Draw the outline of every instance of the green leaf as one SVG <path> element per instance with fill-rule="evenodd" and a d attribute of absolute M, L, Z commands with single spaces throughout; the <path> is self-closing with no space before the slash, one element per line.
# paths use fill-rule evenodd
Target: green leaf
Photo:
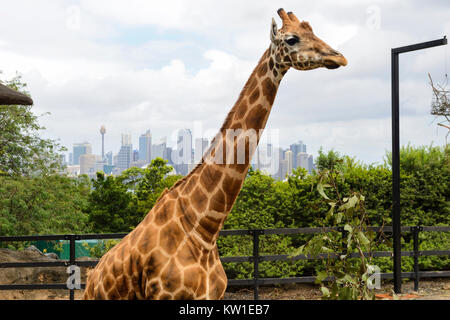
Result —
<path fill-rule="evenodd" d="M 349 208 L 351 208 L 355 206 L 358 201 L 358 198 L 355 194 L 354 196 L 350 198 L 348 202 Z"/>
<path fill-rule="evenodd" d="M 320 195 L 324 198 L 328 200 L 330 200 L 330 199 L 325 193 L 323 188 L 323 184 L 322 183 L 318 183 L 317 188 L 318 191 Z"/>
<path fill-rule="evenodd" d="M 317 273 L 316 279 L 316 283 L 320 283 L 329 276 L 328 275 L 325 271 L 321 271 Z"/>
<path fill-rule="evenodd" d="M 368 245 L 370 242 L 367 238 L 362 231 L 359 231 L 358 234 L 358 239 L 360 240 L 361 244 L 366 245 Z"/>
<path fill-rule="evenodd" d="M 347 274 L 340 280 L 344 283 L 347 283 L 356 284 L 355 280 L 349 275 Z"/>
<path fill-rule="evenodd" d="M 352 233 L 353 229 L 349 224 L 345 224 L 344 229 L 344 230 L 350 232 L 348 233 Z"/>
<path fill-rule="evenodd" d="M 334 202 L 330 202 L 328 203 L 331 207 L 327 213 L 326 217 L 329 218 L 331 218 L 333 216 L 334 210 L 336 203 Z"/>
<path fill-rule="evenodd" d="M 322 251 L 326 253 L 332 253 L 335 252 L 331 249 L 327 247 L 323 246 L 322 247 Z"/>
<path fill-rule="evenodd" d="M 329 292 L 328 288 L 327 288 L 323 286 L 322 285 L 321 289 L 323 296 L 328 297 L 330 296 L 330 292 Z"/>

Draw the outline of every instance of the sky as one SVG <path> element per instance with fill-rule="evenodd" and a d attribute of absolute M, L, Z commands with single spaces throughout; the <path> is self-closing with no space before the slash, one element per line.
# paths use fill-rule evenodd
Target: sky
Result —
<path fill-rule="evenodd" d="M 245 1 L 179 0 L 158 2 L 145 0 L 18 0 L 12 1 L 0 0 L 1 15 L 0 25 L 0 79 L 10 79 L 18 72 L 26 83 L 34 101 L 33 110 L 45 128 L 41 136 L 57 140 L 71 151 L 73 143 L 87 141 L 92 144 L 94 153 L 101 154 L 100 126 L 106 126 L 105 151 L 119 152 L 122 133 L 129 133 L 137 150 L 139 135 L 150 129 L 155 143 L 167 135 L 168 146 L 175 146 L 177 129 L 188 128 L 194 131 L 194 138 L 201 136 L 211 138 L 219 129 L 260 57 L 270 45 L 269 33 L 272 16 L 282 26 L 276 10 L 281 7 L 294 12 L 300 20 L 309 21 L 316 35 L 344 55 L 348 61 L 348 66 L 332 70 L 322 68 L 309 71 L 290 70 L 282 80 L 265 132 L 277 132 L 279 146 L 286 147 L 300 140 L 308 146 L 307 152 L 316 156 L 320 146 L 325 150 L 333 149 L 367 163 L 383 163 L 384 154 L 391 149 L 391 105 L 390 48 L 438 39 L 450 34 L 450 5 L 449 1 L 363 0 L 276 1 L 272 0 Z M 450 56 L 448 46 L 434 48 L 400 55 L 400 137 L 402 145 L 444 145 L 447 131 L 436 124 L 443 120 L 430 115 L 432 93 L 428 77 L 429 72 L 434 82 L 445 84 Z"/>

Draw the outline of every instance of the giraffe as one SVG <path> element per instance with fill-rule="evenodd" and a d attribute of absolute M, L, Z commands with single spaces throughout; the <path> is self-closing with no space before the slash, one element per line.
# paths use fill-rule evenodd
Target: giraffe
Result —
<path fill-rule="evenodd" d="M 188 175 L 163 192 L 155 205 L 138 226 L 102 257 L 97 265 L 89 274 L 83 299 L 222 299 L 227 285 L 227 278 L 221 263 L 216 242 L 220 230 L 237 197 L 246 176 L 255 147 L 251 142 L 255 139 L 258 144 L 261 130 L 265 127 L 280 82 L 290 67 L 299 70 L 309 70 L 321 67 L 334 69 L 347 64 L 345 57 L 315 36 L 309 23 L 299 21 L 293 13 L 280 8 L 277 12 L 282 21 L 282 28 L 278 29 L 274 18 L 270 30 L 270 44 L 246 83 L 239 97 L 201 161 Z M 245 147 L 244 154 L 239 162 L 239 143 Z M 228 135 L 227 131 L 233 131 L 235 135 Z M 249 130 L 257 133 L 248 135 Z M 232 152 L 224 154 L 223 149 Z"/>

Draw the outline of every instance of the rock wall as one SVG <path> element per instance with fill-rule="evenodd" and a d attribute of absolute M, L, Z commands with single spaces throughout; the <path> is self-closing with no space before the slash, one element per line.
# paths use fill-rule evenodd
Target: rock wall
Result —
<path fill-rule="evenodd" d="M 65 284 L 68 278 L 67 267 L 37 267 L 33 268 L 0 268 L 0 285 L 13 284 Z M 54 257 L 50 257 L 45 255 L 33 246 L 24 250 L 18 250 L 0 249 L 0 263 L 23 262 L 46 262 L 59 261 Z M 68 290 L 0 290 L 0 299 L 68 299 Z M 86 273 L 89 268 L 81 267 L 81 282 L 86 283 Z M 76 290 L 75 298 L 80 298 L 83 290 Z M 83 257 L 76 260 L 94 260 L 93 258 Z"/>

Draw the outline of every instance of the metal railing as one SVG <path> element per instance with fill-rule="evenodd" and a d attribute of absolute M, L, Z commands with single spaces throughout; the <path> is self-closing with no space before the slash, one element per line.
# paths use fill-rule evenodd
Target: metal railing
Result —
<path fill-rule="evenodd" d="M 260 236 L 279 234 L 283 235 L 324 233 L 333 231 L 344 232 L 342 227 L 318 227 L 314 228 L 289 228 L 234 230 L 220 230 L 220 236 L 243 236 L 248 235 L 252 236 L 253 251 L 251 256 L 233 256 L 220 258 L 223 263 L 232 263 L 249 262 L 253 263 L 253 279 L 228 279 L 228 287 L 241 286 L 249 286 L 254 288 L 254 299 L 257 300 L 259 295 L 259 286 L 264 285 L 295 283 L 312 283 L 316 280 L 314 276 L 310 276 L 283 278 L 261 278 L 259 274 L 259 263 L 265 261 L 288 261 L 322 259 L 328 258 L 330 254 L 320 254 L 315 258 L 303 255 L 293 256 L 287 255 L 260 255 Z M 75 266 L 82 267 L 94 267 L 100 260 L 80 261 L 75 258 L 75 241 L 98 239 L 120 239 L 127 235 L 126 233 L 111 233 L 113 234 L 55 235 L 29 236 L 0 236 L 0 242 L 34 241 L 45 240 L 49 241 L 56 240 L 69 240 L 70 259 L 48 262 L 22 262 L 0 263 L 0 268 L 47 267 Z M 405 226 L 400 229 L 402 233 L 411 232 L 413 236 L 413 251 L 402 251 L 401 256 L 414 258 L 414 272 L 402 272 L 401 277 L 414 279 L 414 290 L 418 291 L 420 278 L 445 277 L 450 277 L 450 271 L 419 271 L 419 256 L 450 256 L 450 250 L 434 250 L 420 251 L 419 232 L 450 232 L 450 226 Z M 12 284 L 0 285 L 0 290 L 25 290 L 48 289 L 68 289 L 67 284 Z M 392 257 L 393 253 L 389 251 L 376 251 L 369 254 L 373 257 Z M 374 232 L 392 233 L 392 227 L 368 227 Z M 393 273 L 380 273 L 381 279 L 393 279 Z M 69 299 L 74 300 L 74 289 L 69 289 Z M 348 257 L 358 257 L 358 253 L 352 253 Z M 85 284 L 81 284 L 81 289 L 85 289 Z"/>

